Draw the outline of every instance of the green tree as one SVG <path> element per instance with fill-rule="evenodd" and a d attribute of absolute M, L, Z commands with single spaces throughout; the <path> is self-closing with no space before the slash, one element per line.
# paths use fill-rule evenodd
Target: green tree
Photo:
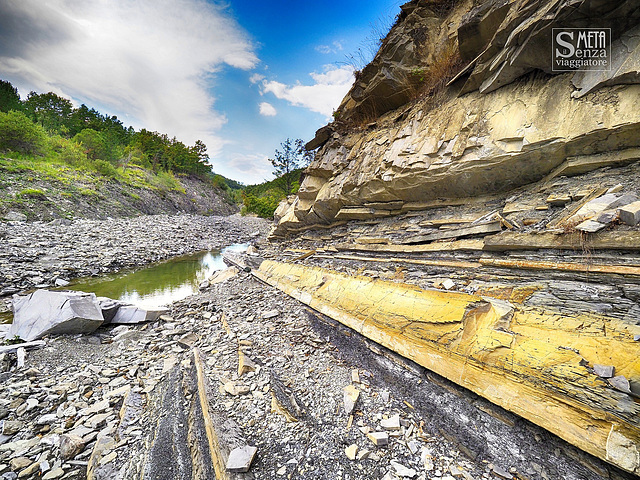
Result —
<path fill-rule="evenodd" d="M 66 125 L 70 119 L 73 108 L 72 103 L 68 100 L 59 96 L 52 92 L 41 94 L 31 91 L 27 97 L 25 104 L 26 109 L 34 121 L 51 133 L 66 133 Z"/>
<path fill-rule="evenodd" d="M 104 137 L 97 131 L 89 128 L 85 128 L 72 139 L 82 145 L 82 146 L 87 157 L 93 160 L 99 159 L 108 160 L 107 146 Z"/>
<path fill-rule="evenodd" d="M 4 112 L 8 112 L 11 110 L 15 110 L 17 111 L 22 110 L 22 104 L 18 92 L 17 88 L 13 86 L 9 81 L 0 80 L 0 111 Z"/>
<path fill-rule="evenodd" d="M 274 168 L 273 174 L 277 177 L 277 184 L 283 191 L 286 196 L 294 192 L 294 185 L 295 181 L 293 172 L 302 167 L 308 165 L 311 155 L 304 147 L 304 142 L 300 139 L 292 140 L 288 138 L 281 144 L 282 150 L 276 150 L 273 159 L 269 159 Z"/>
<path fill-rule="evenodd" d="M 0 150 L 7 150 L 22 153 L 39 155 L 43 154 L 47 144 L 47 136 L 43 129 L 38 125 L 34 124 L 23 112 L 11 111 L 7 113 L 0 112 Z"/>

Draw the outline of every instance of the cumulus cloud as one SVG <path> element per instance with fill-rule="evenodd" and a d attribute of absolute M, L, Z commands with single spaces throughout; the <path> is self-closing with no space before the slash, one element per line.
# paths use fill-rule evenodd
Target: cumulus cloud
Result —
<path fill-rule="evenodd" d="M 270 103 L 266 102 L 261 102 L 259 105 L 259 111 L 261 115 L 266 116 L 273 116 L 277 115 L 277 110 Z"/>
<path fill-rule="evenodd" d="M 249 79 L 252 84 L 255 84 L 261 82 L 264 78 L 265 80 L 265 76 L 258 73 L 255 73 L 251 75 Z"/>
<path fill-rule="evenodd" d="M 275 81 L 263 81 L 262 93 L 272 93 L 276 98 L 288 101 L 292 105 L 303 107 L 315 112 L 328 116 L 337 108 L 353 83 L 353 69 L 349 66 L 325 66 L 325 71 L 321 73 L 311 73 L 310 75 L 314 82 L 312 85 L 303 85 L 299 83 L 290 85 Z"/>
<path fill-rule="evenodd" d="M 343 47 L 341 43 L 337 41 L 333 41 L 331 45 L 319 45 L 315 47 L 315 50 L 323 54 L 333 54 L 343 50 Z"/>
<path fill-rule="evenodd" d="M 132 123 L 177 137 L 186 143 L 192 143 L 200 137 L 209 147 L 210 153 L 217 153 L 223 142 L 215 133 L 226 121 L 225 116 L 214 110 L 208 80 L 224 65 L 241 69 L 250 69 L 258 63 L 252 44 L 245 33 L 224 8 L 201 0 L 116 0 L 87 2 L 83 0 L 9 0 L 0 2 L 0 73 L 21 89 L 22 94 L 31 89 L 41 92 L 52 91 L 73 99 L 80 99 L 92 106 L 103 106 L 114 112 L 127 114 Z"/>

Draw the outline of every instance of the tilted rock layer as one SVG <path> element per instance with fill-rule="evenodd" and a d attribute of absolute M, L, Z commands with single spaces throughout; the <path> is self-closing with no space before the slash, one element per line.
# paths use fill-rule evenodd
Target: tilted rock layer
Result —
<path fill-rule="evenodd" d="M 275 236 L 283 236 L 309 226 L 342 220 L 374 218 L 421 208 L 422 204 L 441 198 L 462 198 L 502 192 L 552 176 L 579 174 L 602 166 L 629 163 L 640 159 L 640 103 L 638 29 L 640 9 L 632 2 L 502 0 L 485 2 L 462 2 L 452 8 L 439 1 L 413 1 L 406 5 L 373 62 L 363 70 L 336 113 L 337 122 L 321 130 L 308 147 L 319 148 L 296 197 L 281 205 L 276 214 Z M 612 27 L 612 70 L 605 72 L 583 72 L 552 75 L 552 27 Z"/>

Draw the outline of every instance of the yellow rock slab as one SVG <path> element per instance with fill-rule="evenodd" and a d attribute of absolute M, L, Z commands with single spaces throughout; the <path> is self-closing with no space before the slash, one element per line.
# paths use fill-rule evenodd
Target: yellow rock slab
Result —
<path fill-rule="evenodd" d="M 505 301 L 461 293 L 422 289 L 416 286 L 357 276 L 353 277 L 326 269 L 269 261 L 265 261 L 255 273 L 259 278 L 369 338 L 505 408 L 543 427 L 584 450 L 630 472 L 640 474 L 640 404 L 635 396 L 616 390 L 590 368 L 597 364 L 615 366 L 616 375 L 623 375 L 633 383 L 640 382 L 640 348 L 633 336 L 640 334 L 640 327 L 612 318 L 587 314 L 576 316 L 559 315 L 542 310 L 515 306 Z"/>

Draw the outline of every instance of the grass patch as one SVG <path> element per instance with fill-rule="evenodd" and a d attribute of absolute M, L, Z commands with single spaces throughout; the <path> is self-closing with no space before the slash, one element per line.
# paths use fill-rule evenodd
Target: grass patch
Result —
<path fill-rule="evenodd" d="M 186 193 L 186 191 L 175 177 L 171 172 L 159 172 L 157 175 L 153 175 L 150 179 L 151 185 L 156 188 L 163 191 L 175 191 L 183 193 Z"/>
<path fill-rule="evenodd" d="M 80 195 L 85 197 L 94 198 L 98 198 L 102 196 L 96 191 L 92 189 L 88 188 L 84 188 L 79 191 Z"/>
<path fill-rule="evenodd" d="M 32 188 L 27 188 L 20 191 L 17 195 L 18 197 L 25 198 L 30 198 L 44 200 L 46 199 L 46 196 L 43 190 Z"/>

